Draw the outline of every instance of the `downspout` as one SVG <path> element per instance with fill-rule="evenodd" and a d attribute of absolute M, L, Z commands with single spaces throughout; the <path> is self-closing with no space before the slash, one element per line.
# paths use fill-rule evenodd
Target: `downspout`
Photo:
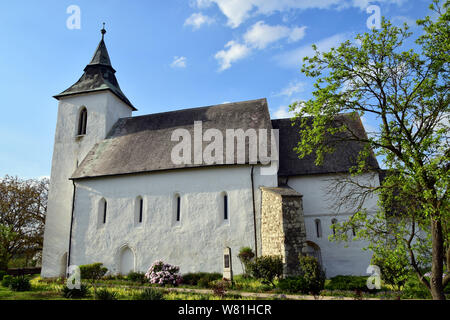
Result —
<path fill-rule="evenodd" d="M 254 187 L 254 166 L 252 166 L 251 173 L 251 179 L 252 195 L 253 213 L 254 231 L 254 237 L 255 253 L 255 257 L 258 257 L 257 237 L 256 216 L 255 200 Z"/>
<path fill-rule="evenodd" d="M 67 264 L 67 268 L 66 273 L 68 276 L 68 271 L 70 266 L 71 258 L 71 243 L 72 235 L 73 219 L 75 204 L 76 187 L 75 182 L 76 181 L 72 180 L 73 186 L 73 196 L 72 203 L 71 218 L 70 225 L 69 242 L 68 255 Z"/>

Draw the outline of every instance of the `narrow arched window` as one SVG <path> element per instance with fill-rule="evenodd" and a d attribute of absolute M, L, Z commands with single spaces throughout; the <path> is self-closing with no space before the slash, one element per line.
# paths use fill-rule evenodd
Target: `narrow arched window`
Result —
<path fill-rule="evenodd" d="M 224 220 L 228 220 L 228 198 L 227 194 L 224 194 L 223 198 L 224 212 L 223 211 L 224 217 L 223 215 L 224 219 Z"/>
<path fill-rule="evenodd" d="M 336 229 L 337 219 L 332 219 L 331 222 L 332 223 L 332 227 L 333 235 L 336 235 Z"/>
<path fill-rule="evenodd" d="M 79 114 L 78 129 L 77 134 L 80 135 L 84 135 L 86 134 L 87 120 L 87 109 L 84 107 L 82 107 Z"/>
<path fill-rule="evenodd" d="M 138 222 L 141 223 L 142 223 L 143 217 L 143 200 L 141 197 L 139 200 L 139 213 Z"/>
<path fill-rule="evenodd" d="M 352 226 L 352 234 L 354 238 L 356 235 L 356 227 L 354 226 Z"/>
<path fill-rule="evenodd" d="M 176 195 L 176 220 L 177 222 L 180 221 L 181 209 L 181 199 L 179 195 Z"/>
<path fill-rule="evenodd" d="M 322 233 L 321 228 L 321 223 L 320 219 L 315 219 L 315 224 L 316 234 L 317 238 L 321 238 Z"/>
<path fill-rule="evenodd" d="M 103 207 L 103 224 L 107 223 L 106 222 L 107 210 L 107 202 L 108 201 L 104 200 Z"/>

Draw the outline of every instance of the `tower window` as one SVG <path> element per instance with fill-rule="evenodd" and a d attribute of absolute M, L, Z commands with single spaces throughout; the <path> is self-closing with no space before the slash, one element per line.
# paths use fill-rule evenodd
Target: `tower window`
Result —
<path fill-rule="evenodd" d="M 322 234 L 321 226 L 321 222 L 320 219 L 315 219 L 315 224 L 316 234 L 317 238 L 321 238 Z"/>
<path fill-rule="evenodd" d="M 224 220 L 228 220 L 228 197 L 226 193 L 223 197 L 224 205 Z"/>
<path fill-rule="evenodd" d="M 87 120 L 87 109 L 84 107 L 83 107 L 80 112 L 79 116 L 78 129 L 77 134 L 80 135 L 84 135 L 86 134 Z"/>

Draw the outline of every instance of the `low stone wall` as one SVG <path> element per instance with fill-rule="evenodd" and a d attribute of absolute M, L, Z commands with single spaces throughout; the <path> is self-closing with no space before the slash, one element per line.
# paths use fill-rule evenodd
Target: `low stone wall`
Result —
<path fill-rule="evenodd" d="M 262 250 L 262 255 L 274 256 L 273 255 L 281 256 L 284 264 L 284 275 L 295 275 L 299 273 L 299 255 L 306 252 L 306 233 L 302 205 L 302 195 L 288 187 L 271 188 L 261 187 L 262 193 L 262 206 L 261 210 L 262 214 L 261 230 Z"/>

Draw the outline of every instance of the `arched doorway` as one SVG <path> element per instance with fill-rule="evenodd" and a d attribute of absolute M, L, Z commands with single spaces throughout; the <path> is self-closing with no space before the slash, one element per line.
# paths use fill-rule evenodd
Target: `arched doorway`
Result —
<path fill-rule="evenodd" d="M 119 261 L 119 270 L 120 274 L 125 275 L 126 275 L 131 272 L 134 271 L 135 265 L 135 258 L 134 253 L 128 246 L 124 246 L 121 250 L 120 252 Z"/>
<path fill-rule="evenodd" d="M 61 277 L 65 278 L 67 275 L 67 257 L 68 255 L 66 251 L 61 258 L 60 263 L 60 277 Z"/>
<path fill-rule="evenodd" d="M 321 253 L 320 248 L 317 244 L 311 241 L 307 241 L 307 250 L 306 254 L 309 256 L 315 257 L 322 266 L 322 264 Z"/>

